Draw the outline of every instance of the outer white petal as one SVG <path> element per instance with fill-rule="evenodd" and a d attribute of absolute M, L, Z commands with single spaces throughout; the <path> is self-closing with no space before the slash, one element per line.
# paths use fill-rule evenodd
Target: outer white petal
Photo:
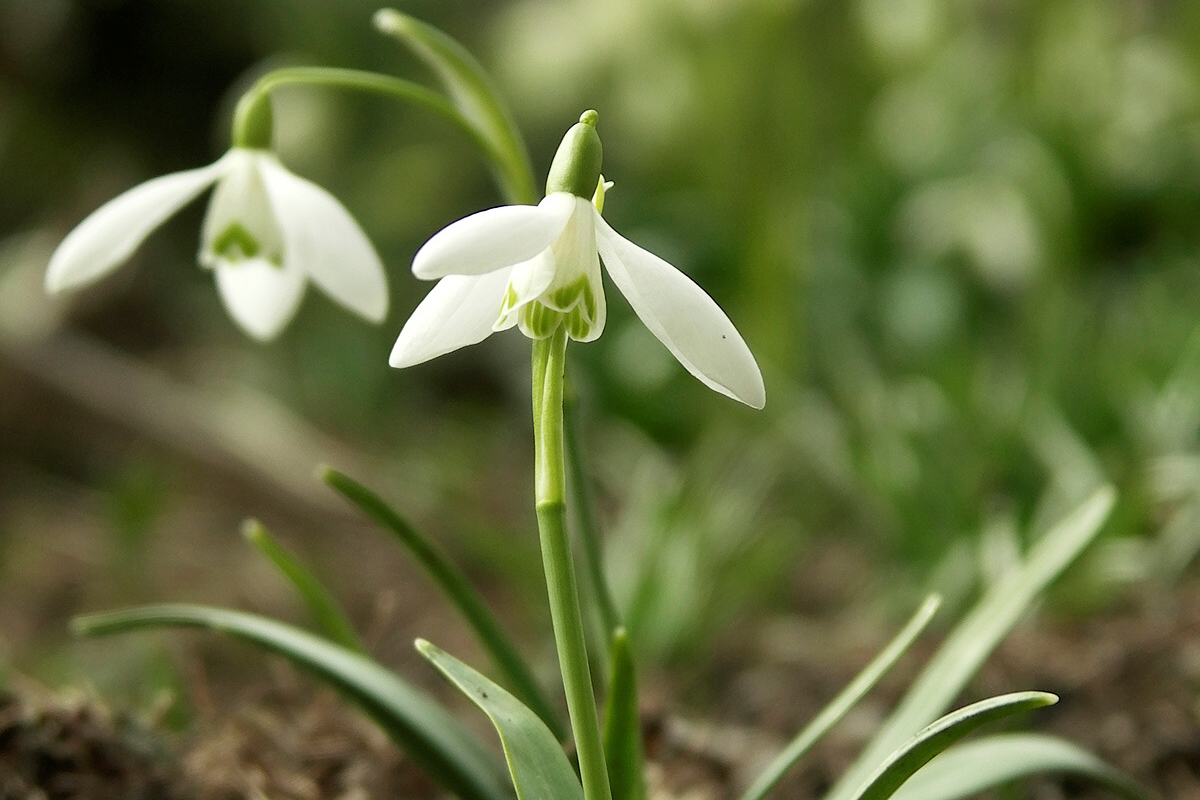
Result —
<path fill-rule="evenodd" d="M 362 229 L 338 200 L 321 187 L 286 170 L 271 153 L 260 155 L 260 167 L 270 201 L 284 237 L 284 257 L 290 267 L 296 267 L 310 278 L 333 299 L 377 324 L 385 318 L 388 307 L 387 281 L 382 262 Z"/>
<path fill-rule="evenodd" d="M 611 278 L 649 329 L 672 353 L 688 371 L 710 388 L 755 408 L 765 405 L 765 390 L 761 373 L 751 352 L 729 319 L 710 296 L 689 278 L 667 262 L 620 236 L 597 214 L 597 242 L 600 254 Z"/>
<path fill-rule="evenodd" d="M 465 275 L 479 275 L 529 260 L 553 243 L 566 225 L 575 207 L 574 196 L 564 192 L 550 194 L 537 206 L 512 205 L 495 208 L 479 212 L 453 223 L 436 234 L 421 247 L 414 258 L 413 271 L 417 278 L 432 279 L 454 274 Z"/>
<path fill-rule="evenodd" d="M 306 283 L 305 275 L 291 266 L 283 268 L 264 259 L 259 258 L 239 261 L 235 263 L 219 262 L 214 268 L 219 293 L 229 313 L 241 328 L 252 337 L 264 341 L 275 337 L 294 315 L 300 303 Z"/>
<path fill-rule="evenodd" d="M 208 166 L 161 176 L 134 187 L 101 206 L 70 232 L 51 257 L 46 278 L 46 289 L 51 292 L 74 288 L 100 278 L 124 262 L 151 232 L 220 177 L 228 161 L 224 157 Z"/>
<path fill-rule="evenodd" d="M 416 309 L 400 333 L 389 358 L 390 365 L 399 368 L 415 365 L 460 348 L 480 342 L 493 332 L 510 275 L 511 269 L 502 269 L 480 276 L 448 276 L 439 281 Z"/>

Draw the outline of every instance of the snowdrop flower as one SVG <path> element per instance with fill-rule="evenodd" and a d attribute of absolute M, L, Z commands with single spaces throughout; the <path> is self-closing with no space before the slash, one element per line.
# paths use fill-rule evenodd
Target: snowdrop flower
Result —
<path fill-rule="evenodd" d="M 341 305 L 378 324 L 385 317 L 388 303 L 386 280 L 381 261 L 358 224 L 335 198 L 318 186 L 288 171 L 269 149 L 236 146 L 211 165 L 155 178 L 123 193 L 99 208 L 69 233 L 52 256 L 46 278 L 47 291 L 54 292 L 77 288 L 107 275 L 123 263 L 154 229 L 209 187 L 215 187 L 203 226 L 198 263 L 214 272 L 219 293 L 231 317 L 249 335 L 262 341 L 275 337 L 296 312 L 309 279 Z"/>
<path fill-rule="evenodd" d="M 607 311 L 600 270 L 601 263 L 640 319 L 692 375 L 716 391 L 759 409 L 766 403 L 762 376 L 751 352 L 727 316 L 705 291 L 673 266 L 622 237 L 600 216 L 606 186 L 600 176 L 601 152 L 594 111 L 588 111 L 567 134 L 557 152 L 547 184 L 547 196 L 537 206 L 517 205 L 494 208 L 467 217 L 438 232 L 415 255 L 412 272 L 420 279 L 440 279 L 403 328 L 389 359 L 393 367 L 409 367 L 484 339 L 493 332 L 517 326 L 529 338 L 546 338 L 562 324 L 572 340 L 594 341 L 603 331 Z"/>

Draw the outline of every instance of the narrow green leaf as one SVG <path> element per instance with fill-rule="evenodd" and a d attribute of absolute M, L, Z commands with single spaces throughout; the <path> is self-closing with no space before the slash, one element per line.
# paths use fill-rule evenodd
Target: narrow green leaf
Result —
<path fill-rule="evenodd" d="M 592 496 L 588 483 L 580 434 L 579 402 L 577 393 L 571 381 L 565 381 L 563 409 L 564 421 L 564 446 L 569 484 L 569 490 L 566 495 L 573 525 L 581 545 L 580 554 L 590 596 L 602 628 L 602 639 L 607 642 L 615 636 L 621 622 L 604 570 L 603 549 Z"/>
<path fill-rule="evenodd" d="M 927 598 L 906 625 L 894 638 L 792 741 L 763 771 L 750 787 L 743 793 L 741 800 L 762 800 L 801 758 L 874 687 L 908 649 L 933 618 L 941 602 L 938 596 L 934 595 Z"/>
<path fill-rule="evenodd" d="M 308 670 L 356 704 L 391 736 L 431 777 L 464 800 L 510 800 L 501 770 L 482 746 L 453 717 L 418 690 L 370 659 L 312 634 L 268 618 L 227 609 L 185 604 L 160 604 L 78 617 L 72 622 L 75 632 L 85 635 L 106 635 L 144 628 L 169 627 L 196 627 L 216 631 L 256 644 Z"/>
<path fill-rule="evenodd" d="M 1093 782 L 1125 800 L 1157 800 L 1152 795 L 1127 776 L 1094 754 L 1064 739 L 1040 734 L 1014 733 L 995 735 L 959 745 L 944 752 L 919 771 L 892 796 L 893 800 L 958 800 L 1040 773 L 1070 774 Z"/>
<path fill-rule="evenodd" d="M 406 45 L 436 73 L 446 88 L 452 101 L 466 120 L 474 126 L 485 143 L 495 171 L 510 203 L 536 204 L 538 197 L 527 152 L 515 123 L 502 101 L 498 91 L 478 61 L 459 43 L 438 29 L 393 9 L 385 9 L 377 11 L 373 21 L 379 30 Z"/>
<path fill-rule="evenodd" d="M 488 716 L 499 734 L 517 795 L 520 800 L 584 800 L 581 784 L 556 737 L 537 715 L 515 697 L 477 671 L 425 640 L 417 640 L 416 645 L 419 652 Z"/>
<path fill-rule="evenodd" d="M 1047 585 L 1063 571 L 1095 537 L 1108 517 L 1115 500 L 1115 490 L 1107 486 L 1098 490 L 1042 536 L 1023 563 L 1017 565 L 998 580 L 971 611 L 954 629 L 909 689 L 900 705 L 889 717 L 854 763 L 826 796 L 826 800 L 848 800 L 852 792 L 882 760 L 915 732 L 945 710 Z"/>
<path fill-rule="evenodd" d="M 413 526 L 373 491 L 336 469 L 323 467 L 320 472 L 322 480 L 366 514 L 372 520 L 391 533 L 404 545 L 462 615 L 515 691 L 542 719 L 560 740 L 565 736 L 564 726 L 536 680 L 530 667 L 465 575 L 432 541 Z"/>
<path fill-rule="evenodd" d="M 610 647 L 610 678 L 605 712 L 604 746 L 612 797 L 624 800 L 645 800 L 646 794 L 644 761 L 637 692 L 636 667 L 627 632 L 624 628 L 618 628 L 613 635 Z"/>
<path fill-rule="evenodd" d="M 365 654 L 366 648 L 337 602 L 311 571 L 306 568 L 295 556 L 271 537 L 268 531 L 258 520 L 248 519 L 243 526 L 243 535 L 255 548 L 271 562 L 296 589 L 320 628 L 328 638 L 350 650 Z"/>
<path fill-rule="evenodd" d="M 1020 692 L 991 698 L 974 703 L 939 719 L 920 732 L 890 756 L 852 797 L 856 800 L 885 800 L 891 797 L 905 781 L 936 756 L 969 733 L 986 724 L 1019 712 L 1054 704 L 1059 700 L 1055 695 L 1042 692 Z"/>

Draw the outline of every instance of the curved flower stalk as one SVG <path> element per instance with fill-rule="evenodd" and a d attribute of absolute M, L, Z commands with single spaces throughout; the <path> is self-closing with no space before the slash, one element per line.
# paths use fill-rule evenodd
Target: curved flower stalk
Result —
<path fill-rule="evenodd" d="M 56 292 L 77 288 L 102 278 L 124 263 L 153 230 L 211 186 L 215 189 L 202 227 L 199 265 L 213 271 L 220 296 L 230 315 L 247 334 L 260 341 L 274 338 L 296 313 L 309 280 L 344 307 L 375 323 L 383 322 L 389 305 L 383 264 L 362 230 L 338 200 L 317 185 L 288 171 L 269 147 L 269 116 L 264 129 L 256 132 L 260 140 L 237 144 L 213 164 L 155 178 L 131 189 L 100 207 L 69 233 L 52 256 L 46 278 L 47 291 Z"/>
<path fill-rule="evenodd" d="M 590 342 L 602 333 L 607 315 L 600 263 L 642 321 L 688 371 L 708 387 L 758 409 L 766 403 L 763 380 L 753 355 L 727 316 L 704 290 L 672 265 L 621 236 L 600 215 L 607 186 L 599 175 L 600 151 L 595 112 L 589 110 L 567 134 L 555 158 L 544 199 L 537 205 L 510 205 L 479 212 L 448 226 L 429 240 L 414 257 L 413 272 L 420 279 L 441 279 L 413 314 L 401 332 L 389 359 L 393 367 L 408 367 L 482 340 L 493 332 L 517 326 L 530 339 L 546 339 L 562 324 L 571 340 Z"/>

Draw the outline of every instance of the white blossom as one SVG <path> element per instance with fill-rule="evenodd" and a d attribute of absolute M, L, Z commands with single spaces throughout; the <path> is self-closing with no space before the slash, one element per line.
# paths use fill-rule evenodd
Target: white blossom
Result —
<path fill-rule="evenodd" d="M 309 280 L 340 304 L 376 324 L 385 318 L 388 305 L 386 279 L 380 259 L 358 224 L 338 201 L 325 190 L 285 169 L 271 151 L 236 147 L 208 166 L 158 177 L 129 190 L 100 207 L 68 234 L 51 258 L 45 283 L 51 293 L 76 288 L 100 279 L 122 264 L 154 229 L 209 187 L 215 187 L 203 226 L 198 263 L 214 272 L 219 293 L 231 317 L 249 335 L 262 341 L 275 337 L 295 314 Z"/>

